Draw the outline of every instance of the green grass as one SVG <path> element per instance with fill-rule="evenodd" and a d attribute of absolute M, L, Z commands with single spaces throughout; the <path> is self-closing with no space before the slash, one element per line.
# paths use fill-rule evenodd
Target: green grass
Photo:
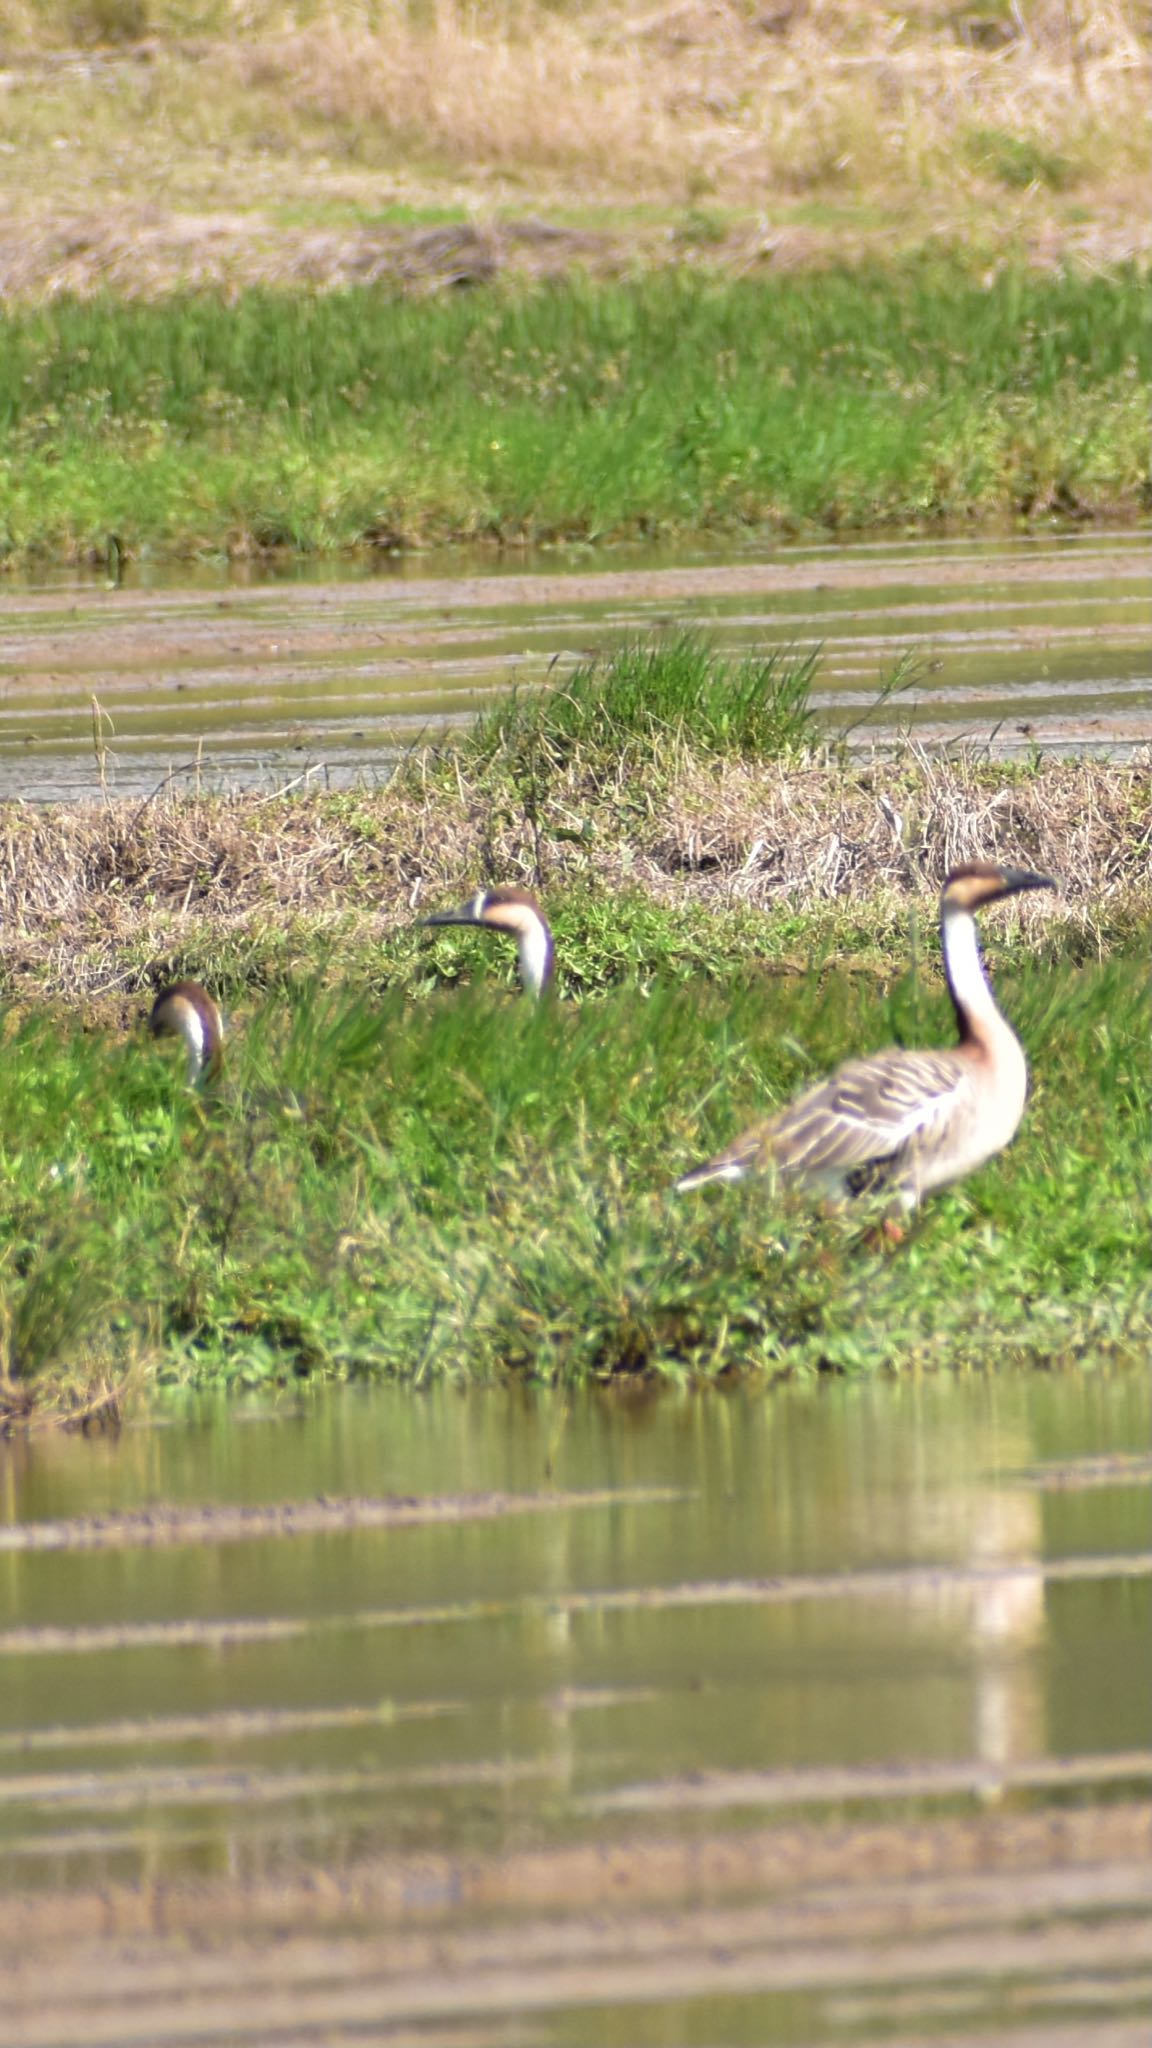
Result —
<path fill-rule="evenodd" d="M 809 703 L 820 655 L 791 656 L 782 650 L 728 660 L 698 634 L 689 630 L 654 641 L 625 641 L 606 655 L 578 665 L 561 685 L 525 696 L 515 691 L 480 716 L 461 738 L 457 750 L 468 764 L 495 765 L 518 788 L 527 774 L 559 769 L 577 759 L 591 776 L 608 764 L 619 770 L 622 762 L 668 773 L 675 763 L 678 743 L 703 756 L 773 760 L 815 743 L 819 731 Z M 890 688 L 901 687 L 898 673 Z"/>
<path fill-rule="evenodd" d="M 33 1387 L 140 1368 L 162 1384 L 249 1384 L 303 1376 L 491 1377 L 508 1371 L 564 1381 L 639 1369 L 668 1376 L 985 1366 L 1147 1350 L 1152 1338 L 1152 1077 L 1145 959 L 1051 968 L 992 939 L 1003 997 L 1033 1055 L 1035 1095 L 1016 1145 L 963 1186 L 931 1200 L 904 1246 L 881 1254 L 866 1239 L 867 1213 L 820 1215 L 757 1184 L 673 1196 L 675 1174 L 853 1048 L 948 1038 L 945 998 L 906 974 L 888 986 L 832 968 L 776 982 L 749 970 L 727 984 L 628 979 L 600 998 L 536 1007 L 478 989 L 378 996 L 300 989 L 235 1021 L 220 1094 L 198 1098 L 181 1086 L 182 1061 L 139 1039 L 113 1043 L 32 1017 L 14 1027 L 0 1072 L 0 1315 L 9 1380 Z"/>
<path fill-rule="evenodd" d="M 981 127 L 970 130 L 966 138 L 966 153 L 973 166 L 1008 187 L 1025 189 L 1038 184 L 1055 191 L 1064 191 L 1076 182 L 1076 167 L 1066 156 L 1050 148 L 1037 138 L 1013 134 L 992 128 Z"/>
<path fill-rule="evenodd" d="M 7 311 L 0 325 L 0 557 L 9 561 L 104 552 L 113 533 L 128 552 L 325 551 L 483 538 L 523 541 L 628 537 L 762 527 L 840 531 L 891 522 L 975 519 L 1073 509 L 1135 512 L 1148 502 L 1145 384 L 1152 363 L 1146 279 L 1134 269 L 1088 278 L 1005 272 L 986 285 L 955 260 L 926 260 L 891 269 L 737 281 L 660 274 L 625 284 L 491 290 L 416 301 L 375 289 L 310 298 L 251 291 L 229 301 L 197 295 L 155 303 L 67 302 Z"/>

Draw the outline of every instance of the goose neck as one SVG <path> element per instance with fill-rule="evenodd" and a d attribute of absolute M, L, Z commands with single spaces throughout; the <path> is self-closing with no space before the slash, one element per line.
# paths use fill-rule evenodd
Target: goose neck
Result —
<path fill-rule="evenodd" d="M 945 973 L 962 1043 L 981 1042 L 998 1027 L 1007 1028 L 995 999 L 982 958 L 975 918 L 968 910 L 952 909 L 944 913 L 941 931 Z"/>
<path fill-rule="evenodd" d="M 188 1060 L 188 1080 L 191 1085 L 213 1078 L 219 1068 L 222 1051 L 222 1035 L 218 1019 L 210 1005 L 186 997 L 178 1006 L 178 1027 L 186 1048 Z"/>
<path fill-rule="evenodd" d="M 525 921 L 518 935 L 518 955 L 520 976 L 525 992 L 534 999 L 539 998 L 550 986 L 553 974 L 554 950 L 551 932 L 542 918 L 533 916 Z"/>

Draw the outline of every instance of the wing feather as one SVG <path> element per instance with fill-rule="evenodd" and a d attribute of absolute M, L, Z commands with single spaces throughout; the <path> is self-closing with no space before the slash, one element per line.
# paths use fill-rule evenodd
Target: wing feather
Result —
<path fill-rule="evenodd" d="M 839 1180 L 850 1191 L 885 1180 L 911 1152 L 930 1150 L 944 1138 L 968 1083 L 967 1062 L 952 1051 L 894 1051 L 850 1061 L 774 1115 L 752 1126 L 714 1159 L 686 1174 L 678 1185 L 685 1188 L 774 1168 L 784 1177 L 816 1181 Z"/>

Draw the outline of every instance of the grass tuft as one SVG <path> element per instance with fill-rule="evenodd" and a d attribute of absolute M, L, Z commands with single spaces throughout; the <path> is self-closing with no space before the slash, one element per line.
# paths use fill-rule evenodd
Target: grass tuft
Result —
<path fill-rule="evenodd" d="M 685 747 L 720 758 L 776 760 L 815 744 L 816 724 L 809 704 L 820 654 L 792 655 L 783 650 L 731 660 L 691 631 L 659 641 L 626 641 L 610 653 L 579 665 L 560 685 L 530 695 L 514 692 L 479 717 L 460 742 L 462 758 L 484 764 L 501 758 L 513 768 L 541 756 L 555 769 L 579 759 L 589 768 L 598 762 L 669 765 Z"/>

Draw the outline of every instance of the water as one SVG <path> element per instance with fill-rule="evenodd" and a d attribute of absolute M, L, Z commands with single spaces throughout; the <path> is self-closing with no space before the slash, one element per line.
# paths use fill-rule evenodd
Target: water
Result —
<path fill-rule="evenodd" d="M 1145 2044 L 1152 2004 L 1152 1391 L 1146 1374 L 788 1387 L 768 1396 L 345 1393 L 293 1415 L 208 1411 L 91 1443 L 49 1435 L 0 1447 L 0 2043 L 453 2043 L 779 2044 L 892 2042 Z"/>
<path fill-rule="evenodd" d="M 405 561 L 348 582 L 317 572 L 254 584 L 215 570 L 113 588 L 58 579 L 38 589 L 8 588 L 0 597 L 0 794 L 39 799 L 147 794 L 170 775 L 180 785 L 279 787 L 307 780 L 338 784 L 387 771 L 399 745 L 460 720 L 513 683 L 533 687 L 628 634 L 695 622 L 727 648 L 824 647 L 817 707 L 829 730 L 871 742 L 908 730 L 932 744 L 963 740 L 1007 754 L 1034 747 L 1115 753 L 1152 740 L 1152 601 L 1146 535 L 1094 533 L 1034 539 L 887 543 L 704 555 L 559 555 L 527 567 L 492 561 L 463 576 L 458 562 Z M 876 711 L 877 689 L 901 653 L 912 648 L 924 659 L 918 688 Z"/>

